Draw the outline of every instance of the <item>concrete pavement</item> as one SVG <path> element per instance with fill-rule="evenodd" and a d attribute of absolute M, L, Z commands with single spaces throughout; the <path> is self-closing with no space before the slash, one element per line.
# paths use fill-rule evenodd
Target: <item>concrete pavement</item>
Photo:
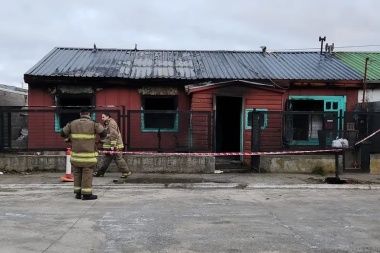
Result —
<path fill-rule="evenodd" d="M 234 173 L 212 174 L 169 174 L 147 173 L 134 173 L 123 182 L 116 184 L 112 181 L 119 178 L 120 173 L 114 172 L 108 172 L 104 177 L 94 178 L 94 188 L 108 187 L 125 188 L 223 188 L 240 188 L 244 189 L 265 188 L 325 188 L 329 189 L 333 188 L 350 189 L 376 189 L 380 187 L 380 175 L 372 174 L 364 174 L 354 173 L 341 175 L 340 179 L 347 181 L 347 184 L 328 184 L 324 182 L 325 176 L 310 174 L 278 173 Z M 0 176 L 0 187 L 15 187 L 27 184 L 31 187 L 35 187 L 38 185 L 51 185 L 57 187 L 64 187 L 72 183 L 62 183 L 60 179 L 65 174 L 61 172 L 57 173 L 35 173 L 4 174 Z"/>
<path fill-rule="evenodd" d="M 70 186 L 66 185 L 64 190 L 47 183 L 44 187 L 31 188 L 28 183 L 15 188 L 0 188 L 0 252 L 13 253 L 26 253 L 95 252 L 100 253 L 117 252 L 140 253 L 157 252 L 161 253 L 178 252 L 192 253 L 197 252 L 222 253 L 257 252 L 270 253 L 299 252 L 306 253 L 339 252 L 345 253 L 380 252 L 380 222 L 378 218 L 379 202 L 379 190 L 317 189 L 214 189 L 122 188 L 99 186 L 95 189 L 100 198 L 93 201 L 76 200 Z"/>
<path fill-rule="evenodd" d="M 114 184 L 113 180 L 119 178 L 120 173 L 110 172 L 103 178 L 94 178 L 94 193 L 100 197 L 96 200 L 88 201 L 74 199 L 72 184 L 60 182 L 61 173 L 6 174 L 0 175 L 0 252 L 15 253 L 39 252 L 43 253 L 74 252 L 143 252 L 183 252 L 187 253 L 202 252 L 218 253 L 261 252 L 265 253 L 300 252 L 304 253 L 341 252 L 348 253 L 380 252 L 380 220 L 378 216 L 380 196 L 380 175 L 358 174 L 345 174 L 340 177 L 348 180 L 349 184 L 326 184 L 322 182 L 325 177 L 307 174 L 260 174 L 252 173 L 232 174 L 143 174 L 135 173 L 122 184 Z"/>

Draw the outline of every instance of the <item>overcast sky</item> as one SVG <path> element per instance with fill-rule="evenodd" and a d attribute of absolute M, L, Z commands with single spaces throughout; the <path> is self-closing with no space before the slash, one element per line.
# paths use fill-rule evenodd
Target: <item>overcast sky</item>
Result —
<path fill-rule="evenodd" d="M 380 47 L 365 47 L 337 48 L 347 46 L 380 45 L 380 0 L 190 0 L 66 0 L 62 1 L 46 0 L 3 0 L 0 9 L 0 83 L 20 87 L 27 87 L 23 82 L 23 74 L 55 47 L 80 47 L 91 48 L 95 42 L 98 48 L 109 48 L 132 49 L 136 42 L 138 49 L 230 50 L 260 50 L 260 46 L 266 45 L 269 51 L 274 50 L 299 49 L 309 48 L 313 51 L 320 47 L 319 36 L 326 36 L 328 44 L 335 43 L 336 50 L 355 51 L 380 51 Z"/>

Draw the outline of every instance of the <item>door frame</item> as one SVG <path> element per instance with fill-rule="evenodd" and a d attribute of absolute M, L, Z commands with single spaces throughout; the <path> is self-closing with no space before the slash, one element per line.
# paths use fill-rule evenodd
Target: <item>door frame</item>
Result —
<path fill-rule="evenodd" d="M 213 102 L 214 120 L 214 149 L 216 152 L 216 121 L 217 115 L 216 110 L 217 112 L 217 105 L 216 107 L 218 97 L 236 97 L 241 98 L 241 103 L 240 122 L 240 130 L 239 137 L 240 135 L 239 141 L 240 145 L 239 152 L 242 152 L 244 148 L 244 139 L 243 141 L 244 135 L 244 104 L 245 106 L 244 100 L 244 96 L 236 95 L 237 96 L 231 95 L 217 94 L 213 94 Z M 240 161 L 243 161 L 243 157 L 244 156 L 240 155 Z"/>

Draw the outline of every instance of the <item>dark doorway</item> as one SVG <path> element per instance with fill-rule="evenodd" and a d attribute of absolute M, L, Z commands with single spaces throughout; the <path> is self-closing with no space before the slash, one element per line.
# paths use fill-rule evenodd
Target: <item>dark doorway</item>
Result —
<path fill-rule="evenodd" d="M 217 96 L 216 101 L 216 152 L 240 152 L 241 132 L 242 97 L 235 97 Z"/>

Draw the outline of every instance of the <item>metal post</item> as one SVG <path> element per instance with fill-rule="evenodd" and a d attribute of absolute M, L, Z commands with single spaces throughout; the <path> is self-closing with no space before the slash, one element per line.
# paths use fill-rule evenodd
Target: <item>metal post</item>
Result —
<path fill-rule="evenodd" d="M 12 122 L 11 118 L 12 114 L 11 112 L 8 112 L 7 120 L 8 125 L 7 130 L 8 128 L 8 146 L 11 150 L 12 146 L 12 126 L 11 122 Z"/>
<path fill-rule="evenodd" d="M 127 145 L 127 150 L 130 151 L 131 149 L 130 144 L 131 140 L 130 136 L 132 135 L 130 133 L 131 129 L 130 124 L 131 126 L 131 119 L 130 114 L 131 116 L 131 112 L 129 109 L 127 112 L 128 121 L 127 119 L 127 143 L 126 147 Z"/>
<path fill-rule="evenodd" d="M 260 114 L 254 109 L 252 112 L 252 117 L 251 124 L 252 128 L 251 133 L 251 150 L 252 152 L 256 152 L 260 151 L 260 132 L 261 128 L 260 121 Z M 252 155 L 251 158 L 251 168 L 254 170 L 258 171 L 259 173 L 261 172 L 260 167 L 260 156 L 258 155 Z"/>
<path fill-rule="evenodd" d="M 126 139 L 125 138 L 126 125 L 125 122 L 126 118 L 125 111 L 125 107 L 124 105 L 120 106 L 122 107 L 122 114 L 121 116 L 122 120 L 121 120 L 123 132 L 122 133 L 122 137 L 123 143 L 127 143 Z M 124 152 L 126 148 L 126 145 L 124 145 Z"/>
<path fill-rule="evenodd" d="M 159 126 L 157 134 L 158 142 L 158 152 L 162 152 L 161 147 L 161 129 Z"/>
<path fill-rule="evenodd" d="M 216 152 L 216 110 L 213 110 L 213 152 Z"/>
<path fill-rule="evenodd" d="M 361 104 L 362 109 L 366 108 L 366 102 L 367 102 L 365 98 L 366 94 L 367 82 L 367 75 L 368 63 L 369 59 L 368 56 L 365 60 L 364 74 L 363 83 L 362 105 Z"/>
<path fill-rule="evenodd" d="M 212 139 L 213 137 L 211 123 L 212 122 L 211 119 L 212 114 L 211 112 L 207 112 L 206 114 L 208 118 L 208 149 L 212 149 L 211 151 L 215 151 L 213 150 L 212 145 Z"/>
<path fill-rule="evenodd" d="M 192 115 L 192 111 L 190 111 L 189 114 L 190 127 L 189 132 L 189 152 L 191 152 L 192 154 L 193 150 L 193 126 Z M 177 114 L 178 116 L 178 112 L 176 112 Z"/>
<path fill-rule="evenodd" d="M 323 48 L 323 43 L 326 39 L 326 36 L 322 37 L 320 35 L 319 40 L 321 43 L 321 48 L 320 53 L 322 56 Z"/>
<path fill-rule="evenodd" d="M 1 109 L 0 112 L 0 151 L 3 151 L 4 149 L 4 139 L 5 135 L 4 122 L 4 113 Z"/>
<path fill-rule="evenodd" d="M 340 151 L 338 152 L 339 151 L 335 152 L 335 177 L 338 178 L 339 178 L 339 157 Z"/>

